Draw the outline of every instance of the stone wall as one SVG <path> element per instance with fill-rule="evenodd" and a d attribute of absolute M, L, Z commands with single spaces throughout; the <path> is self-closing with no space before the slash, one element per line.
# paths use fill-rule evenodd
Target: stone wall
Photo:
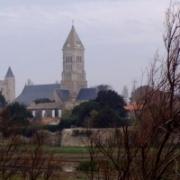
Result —
<path fill-rule="evenodd" d="M 87 146 L 89 141 L 89 137 L 88 139 L 90 133 L 89 132 L 87 129 L 75 128 L 77 129 L 65 129 L 62 131 L 61 142 L 61 146 Z"/>
<path fill-rule="evenodd" d="M 39 131 L 43 136 L 45 140 L 44 143 L 47 145 L 59 146 L 66 147 L 82 147 L 87 146 L 91 143 L 89 143 L 90 138 L 95 137 L 95 138 L 99 136 L 100 136 L 102 141 L 111 135 L 113 131 L 112 129 L 95 129 L 77 128 L 73 128 L 71 129 L 64 129 L 63 131 L 54 133 L 44 130 Z"/>
<path fill-rule="evenodd" d="M 95 129 L 77 128 L 73 128 L 71 129 L 65 129 L 62 131 L 61 138 L 61 146 L 79 146 L 84 147 L 82 146 L 87 146 L 91 143 L 89 142 L 91 138 L 98 138 L 100 135 L 101 141 L 105 141 L 107 137 L 109 137 L 113 134 L 114 130 L 115 129 Z"/>

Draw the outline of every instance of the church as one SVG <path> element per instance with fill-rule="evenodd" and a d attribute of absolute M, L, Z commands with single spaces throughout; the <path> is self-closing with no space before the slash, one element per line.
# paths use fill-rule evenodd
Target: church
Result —
<path fill-rule="evenodd" d="M 99 91 L 99 87 L 88 88 L 88 84 L 86 79 L 85 64 L 85 50 L 84 46 L 79 37 L 73 24 L 72 27 L 64 44 L 62 49 L 63 55 L 62 59 L 63 59 L 62 63 L 63 69 L 61 83 L 52 84 L 26 85 L 20 95 L 16 99 L 15 101 L 25 105 L 32 113 L 35 118 L 43 118 L 47 117 L 54 118 L 61 118 L 62 110 L 67 109 L 72 109 L 76 105 L 84 101 L 89 101 L 87 100 L 95 99 Z"/>

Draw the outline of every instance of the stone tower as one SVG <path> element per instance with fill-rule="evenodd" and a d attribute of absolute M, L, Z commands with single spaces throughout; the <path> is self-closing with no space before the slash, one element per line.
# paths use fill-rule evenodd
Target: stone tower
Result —
<path fill-rule="evenodd" d="M 4 88 L 5 92 L 4 90 L 4 95 L 6 99 L 7 102 L 9 103 L 13 102 L 13 101 L 15 98 L 15 77 L 11 69 L 11 67 L 9 67 L 4 80 Z"/>
<path fill-rule="evenodd" d="M 73 97 L 75 97 L 78 93 L 81 88 L 86 88 L 87 86 L 86 76 L 84 66 L 84 47 L 73 25 L 71 29 L 71 30 L 64 44 L 63 49 L 63 68 L 61 84 L 62 88 L 67 89 L 68 89 Z"/>

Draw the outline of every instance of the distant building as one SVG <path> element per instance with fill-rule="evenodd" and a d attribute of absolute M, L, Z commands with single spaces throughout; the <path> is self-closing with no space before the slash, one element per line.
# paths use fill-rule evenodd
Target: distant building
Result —
<path fill-rule="evenodd" d="M 25 86 L 22 92 L 16 99 L 16 101 L 25 105 L 26 105 L 29 110 L 31 110 L 34 117 L 39 117 L 43 118 L 47 116 L 54 118 L 61 118 L 61 111 L 64 109 L 70 109 L 81 102 L 93 99 L 95 99 L 98 93 L 99 89 L 98 87 L 90 88 L 87 87 L 87 83 L 85 70 L 84 65 L 85 67 L 85 58 L 84 53 L 85 49 L 76 31 L 74 26 L 72 26 L 71 30 L 65 42 L 62 50 L 63 52 L 63 70 L 62 75 L 61 84 L 56 83 L 56 84 L 32 85 L 25 85 Z"/>
<path fill-rule="evenodd" d="M 5 98 L 8 103 L 10 103 L 14 101 L 15 99 L 15 77 L 12 71 L 11 67 L 9 67 L 4 79 L 5 80 L 0 80 L 0 91 Z"/>

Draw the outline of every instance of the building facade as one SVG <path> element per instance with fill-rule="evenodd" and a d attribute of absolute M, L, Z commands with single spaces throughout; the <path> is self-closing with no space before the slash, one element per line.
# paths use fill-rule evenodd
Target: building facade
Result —
<path fill-rule="evenodd" d="M 11 67 L 9 67 L 4 79 L 5 80 L 0 80 L 0 90 L 1 94 L 5 97 L 6 101 L 9 103 L 13 102 L 15 99 L 15 77 L 12 71 Z"/>

